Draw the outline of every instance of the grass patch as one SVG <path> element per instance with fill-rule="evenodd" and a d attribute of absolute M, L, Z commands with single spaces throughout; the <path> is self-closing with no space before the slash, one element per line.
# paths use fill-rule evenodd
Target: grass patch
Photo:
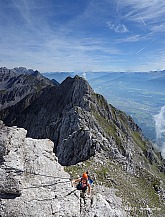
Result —
<path fill-rule="evenodd" d="M 146 144 L 142 139 L 139 133 L 134 131 L 132 131 L 132 137 L 135 143 L 139 145 L 143 151 L 143 152 L 146 151 Z"/>
<path fill-rule="evenodd" d="M 108 136 L 114 136 L 115 138 L 115 131 L 116 133 L 115 126 L 112 122 L 109 122 L 97 112 L 93 112 L 94 116 L 98 122 L 100 126 L 101 126 Z"/>

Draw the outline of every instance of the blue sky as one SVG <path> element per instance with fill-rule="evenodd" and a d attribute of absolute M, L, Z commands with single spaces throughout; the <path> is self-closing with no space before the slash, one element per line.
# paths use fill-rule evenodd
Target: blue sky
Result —
<path fill-rule="evenodd" d="M 22 66 L 29 68 L 36 69 L 41 72 L 56 71 L 141 71 L 160 70 L 165 69 L 165 0 L 0 0 L 0 66 L 10 68 Z"/>

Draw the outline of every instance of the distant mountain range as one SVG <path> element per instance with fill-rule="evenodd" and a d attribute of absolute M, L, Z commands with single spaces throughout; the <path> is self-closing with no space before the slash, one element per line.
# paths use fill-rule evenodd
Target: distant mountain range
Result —
<path fill-rule="evenodd" d="M 10 69 L 3 67 L 4 68 L 0 68 L 0 110 L 1 110 L 17 103 L 22 99 L 29 94 L 34 93 L 38 93 L 44 88 L 49 85 L 54 85 L 54 83 L 45 77 L 37 71 L 38 70 L 34 71 L 31 69 L 27 70 L 27 69 L 22 67 L 18 68 Z"/>
<path fill-rule="evenodd" d="M 56 80 L 60 83 L 68 77 L 73 77 L 76 75 L 78 75 L 85 78 L 85 79 L 89 81 L 89 80 L 101 78 L 104 79 L 105 79 L 107 76 L 108 80 L 112 80 L 122 77 L 125 79 L 129 78 L 128 79 L 130 80 L 134 78 L 137 80 L 137 78 L 138 76 L 141 81 L 141 77 L 143 74 L 143 77 L 149 81 L 160 81 L 163 83 L 165 80 L 165 70 L 163 70 L 161 71 L 140 72 L 89 72 L 91 71 L 83 72 L 48 72 L 42 73 L 44 76 L 50 79 L 56 78 Z M 134 77 L 135 76 L 137 77 Z"/>

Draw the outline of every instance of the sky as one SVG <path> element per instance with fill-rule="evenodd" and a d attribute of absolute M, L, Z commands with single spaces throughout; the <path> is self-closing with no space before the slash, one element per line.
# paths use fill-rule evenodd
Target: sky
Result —
<path fill-rule="evenodd" d="M 70 71 L 146 71 L 161 70 L 165 69 L 165 0 L 0 0 L 0 67 L 14 68 L 20 66 L 33 69 L 42 72 Z"/>

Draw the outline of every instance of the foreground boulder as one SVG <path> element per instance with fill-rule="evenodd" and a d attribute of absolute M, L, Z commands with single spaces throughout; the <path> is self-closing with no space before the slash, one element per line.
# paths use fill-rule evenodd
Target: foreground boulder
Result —
<path fill-rule="evenodd" d="M 111 216 L 126 216 L 124 210 L 122 210 L 122 203 L 121 199 L 115 196 L 115 192 L 107 188 L 106 194 L 101 194 L 101 192 L 105 192 L 104 188 L 100 186 L 95 187 L 94 193 L 91 198 L 88 198 L 86 207 L 84 205 L 82 200 L 81 202 L 79 192 L 72 188 L 70 182 L 70 176 L 58 162 L 53 152 L 54 143 L 48 139 L 36 139 L 26 138 L 27 131 L 22 128 L 12 127 L 7 127 L 0 121 L 0 199 L 0 216 L 5 217 L 14 217 L 31 216 L 40 217 L 61 216 L 65 217 L 78 216 Z"/>

